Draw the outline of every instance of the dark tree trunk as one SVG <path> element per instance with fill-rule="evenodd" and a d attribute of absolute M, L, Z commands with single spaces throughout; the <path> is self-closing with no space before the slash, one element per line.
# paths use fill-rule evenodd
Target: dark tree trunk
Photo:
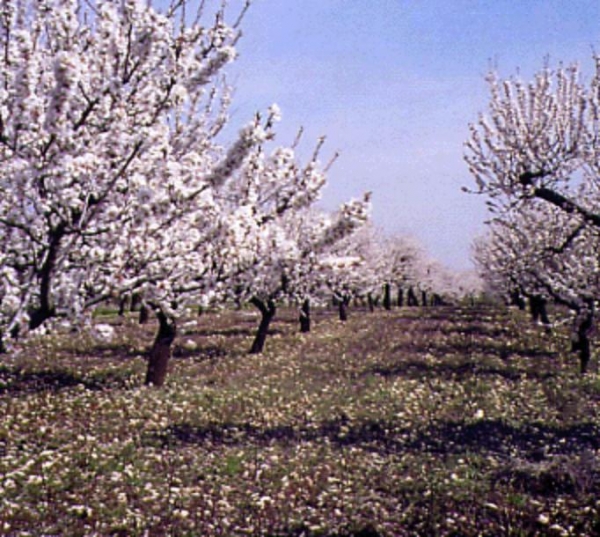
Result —
<path fill-rule="evenodd" d="M 375 306 L 372 294 L 370 293 L 368 293 L 367 298 L 369 311 L 372 313 L 375 311 Z"/>
<path fill-rule="evenodd" d="M 384 284 L 384 292 L 383 305 L 384 309 L 389 310 L 387 311 L 391 310 L 391 286 L 389 283 L 385 283 L 387 284 Z"/>
<path fill-rule="evenodd" d="M 261 319 L 253 343 L 249 352 L 251 354 L 259 354 L 263 351 L 270 324 L 276 313 L 276 306 L 273 300 L 268 300 L 266 303 L 262 300 L 254 296 L 249 302 L 253 305 L 261 312 Z"/>
<path fill-rule="evenodd" d="M 303 302 L 300 309 L 299 319 L 300 325 L 300 333 L 306 333 L 310 332 L 311 328 L 310 305 L 310 301 L 307 297 Z"/>
<path fill-rule="evenodd" d="M 55 309 L 46 305 L 37 308 L 30 313 L 29 324 L 29 329 L 34 330 L 39 327 L 47 320 L 55 316 Z"/>
<path fill-rule="evenodd" d="M 539 319 L 540 312 L 539 311 L 539 304 L 535 297 L 530 297 L 529 302 L 529 310 L 531 317 L 532 322 L 536 323 Z"/>
<path fill-rule="evenodd" d="M 34 330 L 40 326 L 47 320 L 53 317 L 57 313 L 52 303 L 51 294 L 53 273 L 61 242 L 66 230 L 66 223 L 60 223 L 53 231 L 50 237 L 49 244 L 48 253 L 44 262 L 39 271 L 40 283 L 40 306 L 30 313 L 29 324 L 29 329 Z"/>
<path fill-rule="evenodd" d="M 534 295 L 530 297 L 530 311 L 533 322 L 541 322 L 544 326 L 547 332 L 550 333 L 551 331 L 551 323 L 547 313 L 547 300 L 539 295 Z"/>
<path fill-rule="evenodd" d="M 519 310 L 524 311 L 526 307 L 526 303 L 521 294 L 518 290 L 515 289 L 515 290 L 511 292 L 510 299 L 511 306 L 512 305 L 517 306 Z"/>
<path fill-rule="evenodd" d="M 139 314 L 139 324 L 145 324 L 148 322 L 149 318 L 149 309 L 147 305 L 143 303 L 142 303 L 140 307 Z"/>
<path fill-rule="evenodd" d="M 547 310 L 547 301 L 543 298 L 542 301 L 540 305 L 540 319 L 547 333 L 551 333 L 552 329 L 551 326 L 551 322 L 548 315 Z"/>
<path fill-rule="evenodd" d="M 126 309 L 127 309 L 128 297 L 126 296 L 122 296 L 119 301 L 119 305 L 118 316 L 122 317 L 122 315 L 123 317 Z"/>
<path fill-rule="evenodd" d="M 425 307 L 428 305 L 427 299 L 428 300 L 427 292 L 423 290 L 422 292 L 421 290 L 422 306 Z"/>
<path fill-rule="evenodd" d="M 4 341 L 4 337 L 3 333 L 0 332 L 0 354 L 4 354 L 8 352 L 7 351 Z"/>
<path fill-rule="evenodd" d="M 418 301 L 416 297 L 415 293 L 412 287 L 410 287 L 408 291 L 407 301 L 407 305 L 411 307 L 418 306 Z"/>
<path fill-rule="evenodd" d="M 168 367 L 171 355 L 171 347 L 176 335 L 176 323 L 175 319 L 169 317 L 161 311 L 157 310 L 156 315 L 159 323 L 159 327 L 152 347 L 149 354 L 148 365 L 145 382 L 146 385 L 151 385 L 159 387 L 164 384 L 168 370 Z"/>
<path fill-rule="evenodd" d="M 590 334 L 592 330 L 594 321 L 594 308 L 593 304 L 588 304 L 588 308 L 580 310 L 576 319 L 575 338 L 572 343 L 572 352 L 578 352 L 580 363 L 580 370 L 581 374 L 587 373 L 591 359 L 591 347 Z"/>
<path fill-rule="evenodd" d="M 397 303 L 398 307 L 403 307 L 404 305 L 404 292 L 402 288 L 400 286 L 398 289 L 397 299 Z"/>
<path fill-rule="evenodd" d="M 348 317 L 347 308 L 347 304 L 346 300 L 340 300 L 338 304 L 339 320 L 343 322 L 347 321 Z"/>
<path fill-rule="evenodd" d="M 138 308 L 140 308 L 142 303 L 142 299 L 139 293 L 133 293 L 131 299 L 130 308 L 130 312 L 134 312 L 138 310 Z"/>

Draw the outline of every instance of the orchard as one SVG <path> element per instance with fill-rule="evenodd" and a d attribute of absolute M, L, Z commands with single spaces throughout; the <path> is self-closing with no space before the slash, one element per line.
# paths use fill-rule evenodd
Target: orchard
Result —
<path fill-rule="evenodd" d="M 489 74 L 489 106 L 471 126 L 463 157 L 475 182 L 470 194 L 486 198 L 490 211 L 485 233 L 472 243 L 475 271 L 453 271 L 431 257 L 416 237 L 379 228 L 371 214 L 381 193 L 368 191 L 327 210 L 321 200 L 340 156 L 323 136 L 308 141 L 301 126 L 291 143 L 279 139 L 283 112 L 277 103 L 235 121 L 235 90 L 225 76 L 238 55 L 246 16 L 258 6 L 186 0 L 5 0 L 0 7 L 0 409 L 0 535 L 218 535 L 370 537 L 412 535 L 594 535 L 600 533 L 599 382 L 594 338 L 600 285 L 599 250 L 600 58 L 590 82 L 582 82 L 578 67 L 543 68 L 531 82 Z"/>

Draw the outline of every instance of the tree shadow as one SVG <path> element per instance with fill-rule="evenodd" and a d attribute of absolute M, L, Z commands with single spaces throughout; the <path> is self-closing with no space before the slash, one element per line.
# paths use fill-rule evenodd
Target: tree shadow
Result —
<path fill-rule="evenodd" d="M 252 326 L 247 328 L 232 327 L 224 328 L 201 328 L 187 331 L 185 335 L 196 335 L 202 337 L 212 337 L 216 336 L 231 337 L 237 337 L 241 336 L 246 337 L 250 337 L 255 335 L 258 325 L 258 321 L 252 321 Z M 285 331 L 277 328 L 271 328 L 269 331 L 269 335 L 280 335 L 285 333 Z"/>
<path fill-rule="evenodd" d="M 591 423 L 583 423 L 562 427 L 553 426 L 540 422 L 529 423 L 519 427 L 508 424 L 500 420 L 479 420 L 471 423 L 455 422 L 445 422 L 420 432 L 410 444 L 409 448 L 442 455 L 456 454 L 467 452 L 492 453 L 510 458 L 516 455 L 522 459 L 536 461 L 542 460 L 552 455 L 568 455 L 600 448 L 600 425 Z"/>
<path fill-rule="evenodd" d="M 456 363 L 450 362 L 431 364 L 414 360 L 388 366 L 374 366 L 363 373 L 364 376 L 377 375 L 387 378 L 397 377 L 411 379 L 431 378 L 432 374 L 447 380 L 462 381 L 476 377 L 500 377 L 511 382 L 520 381 L 524 376 L 541 380 L 545 380 L 556 377 L 557 373 L 546 371 L 523 370 L 512 366 L 500 367 L 474 361 Z"/>
<path fill-rule="evenodd" d="M 182 445 L 191 444 L 215 447 L 247 444 L 262 447 L 275 445 L 292 446 L 305 442 L 325 441 L 338 447 L 355 447 L 385 455 L 408 453 L 427 453 L 443 456 L 471 453 L 494 456 L 507 460 L 517 457 L 523 460 L 539 461 L 552 456 L 577 454 L 586 451 L 600 449 L 600 424 L 583 423 L 562 427 L 556 427 L 539 422 L 529 423 L 519 427 L 508 424 L 500 420 L 479 420 L 471 423 L 448 421 L 435 424 L 420 430 L 399 426 L 393 422 L 382 420 L 369 420 L 356 423 L 343 416 L 319 423 L 309 423 L 298 425 L 280 425 L 262 428 L 250 423 L 212 423 L 202 426 L 196 426 L 186 423 L 175 424 L 163 431 L 154 433 L 148 440 L 164 445 Z"/>
<path fill-rule="evenodd" d="M 477 336 L 495 338 L 508 336 L 510 332 L 507 328 L 499 327 L 492 324 L 481 322 L 471 322 L 468 326 L 460 327 L 462 326 L 451 325 L 447 327 L 442 327 L 440 331 L 445 335 L 457 334 L 465 336 Z"/>
<path fill-rule="evenodd" d="M 124 377 L 122 372 L 106 373 L 97 378 L 85 378 L 67 371 L 51 370 L 31 372 L 18 369 L 0 368 L 0 375 L 3 381 L 0 387 L 0 396 L 15 396 L 36 394 L 46 392 L 55 393 L 80 386 L 88 390 L 98 391 L 108 389 L 118 389 L 126 387 L 128 378 Z"/>
<path fill-rule="evenodd" d="M 104 358 L 123 361 L 138 357 L 141 353 L 139 348 L 137 348 L 133 345 L 124 343 L 97 343 L 92 346 L 84 348 L 75 346 L 70 348 L 65 348 L 60 350 L 61 354 L 68 355 L 84 359 L 87 357 L 98 358 Z"/>
<path fill-rule="evenodd" d="M 236 337 L 241 336 L 248 337 L 253 335 L 256 329 L 249 327 L 247 328 L 231 327 L 229 328 L 201 328 L 187 332 L 187 335 L 197 335 L 203 337 L 221 336 L 228 337 Z"/>
<path fill-rule="evenodd" d="M 367 525 L 359 529 L 346 532 L 326 533 L 319 531 L 316 533 L 310 530 L 310 528 L 304 525 L 300 525 L 297 527 L 290 528 L 279 532 L 267 534 L 267 537 L 381 537 L 382 534 L 377 531 L 372 525 Z"/>
<path fill-rule="evenodd" d="M 173 351 L 173 358 L 180 359 L 191 359 L 197 361 L 207 361 L 214 360 L 228 356 L 229 351 L 217 345 L 207 345 L 192 349 L 176 345 Z"/>
<path fill-rule="evenodd" d="M 506 369 L 480 364 L 474 362 L 429 364 L 417 361 L 411 361 L 388 367 L 380 366 L 374 367 L 365 372 L 365 375 L 378 375 L 385 378 L 396 377 L 400 377 L 410 379 L 422 379 L 433 375 L 441 377 L 447 380 L 456 380 L 460 381 L 475 377 L 499 377 L 512 382 L 520 380 L 526 374 L 530 374 L 523 371 L 515 369 Z"/>
<path fill-rule="evenodd" d="M 512 356 L 524 358 L 546 358 L 553 359 L 559 357 L 559 353 L 555 351 L 550 351 L 534 347 L 509 347 L 501 346 L 494 342 L 483 342 L 466 340 L 449 342 L 433 340 L 419 341 L 413 340 L 397 344 L 391 349 L 393 353 L 400 353 L 407 352 L 419 354 L 425 354 L 427 353 L 442 357 L 448 355 L 454 354 L 465 355 L 495 355 L 505 360 Z"/>

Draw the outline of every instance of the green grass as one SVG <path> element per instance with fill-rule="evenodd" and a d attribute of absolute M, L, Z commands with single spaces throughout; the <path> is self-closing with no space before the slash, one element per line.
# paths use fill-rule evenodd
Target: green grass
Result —
<path fill-rule="evenodd" d="M 28 343 L 18 354 L 4 357 L 0 376 L 0 535 L 221 535 L 304 536 L 596 535 L 600 533 L 600 385 L 597 376 L 578 377 L 576 359 L 567 353 L 564 335 L 549 337 L 516 314 L 490 308 L 475 310 L 464 307 L 370 313 L 357 311 L 345 325 L 338 322 L 333 314 L 318 311 L 312 334 L 298 335 L 294 311 L 282 311 L 263 356 L 247 355 L 256 321 L 246 312 L 209 313 L 182 325 L 167 386 L 161 390 L 143 388 L 144 350 L 152 340 L 154 326 L 140 327 L 131 319 L 103 318 L 116 325 L 115 341 L 100 344 L 87 335 L 57 335 Z M 189 339 L 198 347 L 189 351 Z"/>

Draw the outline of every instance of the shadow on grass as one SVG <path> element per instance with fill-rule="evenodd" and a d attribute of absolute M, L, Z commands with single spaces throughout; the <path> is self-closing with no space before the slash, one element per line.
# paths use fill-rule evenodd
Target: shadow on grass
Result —
<path fill-rule="evenodd" d="M 204 346 L 201 346 L 195 349 L 188 349 L 177 345 L 173 350 L 173 358 L 180 359 L 192 359 L 198 361 L 205 361 L 217 359 L 225 357 L 229 354 L 229 351 L 217 345 L 208 345 Z"/>
<path fill-rule="evenodd" d="M 363 528 L 348 532 L 336 533 L 327 533 L 327 534 L 320 532 L 314 533 L 306 526 L 300 526 L 296 528 L 290 529 L 275 533 L 269 534 L 266 537 L 381 537 L 382 534 L 377 531 L 373 526 L 368 525 Z"/>
<path fill-rule="evenodd" d="M 543 358 L 554 359 L 560 356 L 558 352 L 532 347 L 517 348 L 513 347 L 509 348 L 498 344 L 483 342 L 464 340 L 466 341 L 440 342 L 433 339 L 415 342 L 415 340 L 405 342 L 395 345 L 392 349 L 393 353 L 432 354 L 435 356 L 442 357 L 449 355 L 495 355 L 506 361 L 510 356 L 525 358 Z"/>
<path fill-rule="evenodd" d="M 69 372 L 52 370 L 31 372 L 18 369 L 0 368 L 0 396 L 13 396 L 28 395 L 46 392 L 57 393 L 63 390 L 81 386 L 89 390 L 119 389 L 126 387 L 128 378 L 124 376 L 123 372 L 106 373 L 95 378 L 85 378 Z"/>
<path fill-rule="evenodd" d="M 100 358 L 105 358 L 115 360 L 128 360 L 137 357 L 141 354 L 140 349 L 130 344 L 120 343 L 97 343 L 87 348 L 77 348 L 79 347 L 61 349 L 60 353 L 64 355 L 69 355 L 83 359 L 87 357 Z"/>
<path fill-rule="evenodd" d="M 246 444 L 262 446 L 278 445 L 291 446 L 301 443 L 326 441 L 338 447 L 357 447 L 370 451 L 385 454 L 414 453 L 429 453 L 444 456 L 455 454 L 478 453 L 507 459 L 517 457 L 524 460 L 539 461 L 551 456 L 576 454 L 588 450 L 600 450 L 600 424 L 582 423 L 560 428 L 541 423 L 533 423 L 516 427 L 499 420 L 482 420 L 470 423 L 456 422 L 443 422 L 419 431 L 409 428 L 398 427 L 391 422 L 373 420 L 354 424 L 344 417 L 319 423 L 295 426 L 285 425 L 262 428 L 246 423 L 214 423 L 199 427 L 184 423 L 175 425 L 160 433 L 155 433 L 148 441 L 164 445 L 192 444 L 212 446 L 233 446 Z"/>
<path fill-rule="evenodd" d="M 433 375 L 449 380 L 460 381 L 476 377 L 499 377 L 509 381 L 519 381 L 525 376 L 542 380 L 552 378 L 557 375 L 551 372 L 525 371 L 509 367 L 503 368 L 488 365 L 474 361 L 470 362 L 454 363 L 450 362 L 431 364 L 413 360 L 390 366 L 376 366 L 366 371 L 365 375 L 377 375 L 387 378 L 398 377 L 421 380 L 425 378 L 429 378 Z"/>
<path fill-rule="evenodd" d="M 459 326 L 451 325 L 441 328 L 441 333 L 445 335 L 458 334 L 465 336 L 476 336 L 496 338 L 501 337 L 507 337 L 511 332 L 506 328 L 495 326 L 491 323 L 477 322 L 472 322 L 466 326 Z"/>
<path fill-rule="evenodd" d="M 232 327 L 228 328 L 200 328 L 186 331 L 186 335 L 196 335 L 202 337 L 220 336 L 227 337 L 237 337 L 241 336 L 246 337 L 251 337 L 255 335 L 258 324 L 258 321 L 252 321 L 252 326 L 247 328 Z M 269 329 L 269 335 L 277 335 L 284 334 L 286 331 L 275 328 Z"/>

